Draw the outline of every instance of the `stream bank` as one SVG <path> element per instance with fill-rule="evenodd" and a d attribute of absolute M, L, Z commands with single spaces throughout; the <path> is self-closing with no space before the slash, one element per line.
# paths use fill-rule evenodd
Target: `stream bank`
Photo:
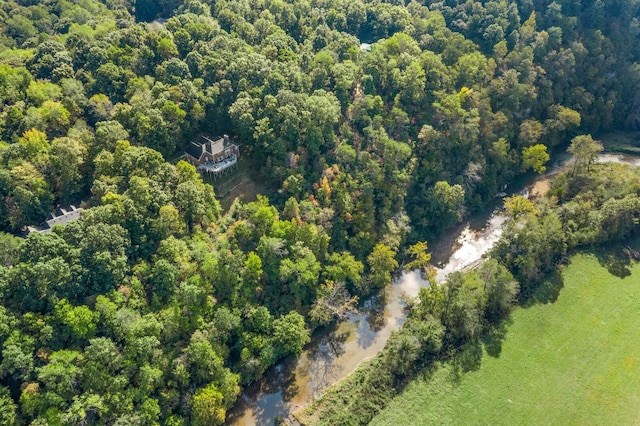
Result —
<path fill-rule="evenodd" d="M 406 315 L 404 300 L 405 296 L 415 297 L 423 286 L 429 285 L 417 271 L 399 273 L 392 285 L 387 287 L 384 294 L 375 296 L 363 302 L 357 314 L 353 314 L 345 321 L 328 328 L 317 330 L 299 358 L 295 360 L 283 360 L 268 370 L 263 379 L 248 387 L 228 415 L 227 423 L 233 425 L 258 425 L 271 426 L 277 418 L 291 419 L 290 413 L 301 409 L 324 392 L 329 386 L 341 380 L 354 370 L 361 362 L 374 356 L 384 347 L 392 331 L 402 326 Z M 441 283 L 448 273 L 474 267 L 499 239 L 502 233 L 502 226 L 507 219 L 498 212 L 504 197 L 497 197 L 485 209 L 475 214 L 430 245 L 432 263 L 436 268 L 436 279 Z M 555 158 L 544 175 L 520 177 L 506 191 L 508 195 L 519 194 L 527 196 L 537 187 L 564 169 L 570 161 L 570 155 L 562 154 Z M 602 154 L 597 161 L 624 162 L 640 166 L 640 158 L 615 154 Z"/>

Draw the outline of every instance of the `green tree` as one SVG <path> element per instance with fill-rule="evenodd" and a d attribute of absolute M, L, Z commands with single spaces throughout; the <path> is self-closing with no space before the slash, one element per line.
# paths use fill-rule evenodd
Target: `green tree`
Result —
<path fill-rule="evenodd" d="M 127 231 L 118 224 L 110 225 L 101 223 L 84 226 L 82 222 L 66 225 L 64 231 L 72 244 L 76 244 L 80 251 L 80 263 L 83 268 L 82 276 L 85 284 L 84 291 L 96 294 L 107 292 L 121 284 L 128 271 L 126 251 L 130 245 Z"/>
<path fill-rule="evenodd" d="M 94 393 L 84 393 L 75 397 L 73 402 L 67 411 L 61 417 L 63 422 L 69 424 L 95 423 L 99 422 L 100 416 L 106 414 L 108 411 L 108 407 L 103 397 Z"/>
<path fill-rule="evenodd" d="M 0 424 L 9 426 L 14 425 L 17 418 L 16 411 L 17 407 L 11 397 L 10 393 L 8 389 L 4 387 L 0 387 Z"/>
<path fill-rule="evenodd" d="M 96 130 L 95 143 L 89 149 L 89 158 L 95 158 L 97 154 L 104 150 L 113 152 L 116 146 L 116 142 L 120 140 L 129 140 L 129 134 L 119 122 L 115 121 L 101 121 L 96 124 Z"/>
<path fill-rule="evenodd" d="M 369 278 L 372 288 L 377 289 L 383 288 L 387 285 L 391 283 L 391 273 L 398 267 L 398 263 L 395 258 L 396 253 L 389 247 L 383 244 L 377 244 L 367 259 L 367 261 L 369 268 Z"/>
<path fill-rule="evenodd" d="M 205 184 L 201 181 L 188 181 L 180 183 L 176 189 L 174 199 L 174 204 L 181 213 L 188 230 L 192 230 L 195 225 L 206 225 L 217 217 L 220 211 L 219 202 L 215 199 L 215 195 L 212 187 Z"/>
<path fill-rule="evenodd" d="M 9 337 L 4 343 L 2 354 L 3 357 L 0 363 L 0 377 L 12 380 L 16 383 L 20 383 L 29 380 L 33 372 L 34 368 L 33 347 L 35 342 L 32 337 L 23 334 L 16 330 Z"/>
<path fill-rule="evenodd" d="M 449 226 L 455 223 L 461 219 L 461 213 L 460 209 L 464 200 L 465 192 L 460 184 L 451 185 L 446 181 L 437 181 L 433 187 L 429 201 L 434 204 L 430 207 L 435 220 L 443 226 Z"/>
<path fill-rule="evenodd" d="M 198 426 L 221 425 L 225 422 L 226 410 L 223 401 L 223 396 L 218 387 L 212 383 L 200 389 L 195 393 L 190 402 L 192 410 L 191 418 L 192 424 Z"/>
<path fill-rule="evenodd" d="M 538 121 L 534 119 L 528 119 L 521 123 L 518 138 L 521 144 L 525 146 L 530 146 L 536 144 L 544 132 L 543 124 Z"/>
<path fill-rule="evenodd" d="M 531 290 L 551 269 L 559 258 L 566 253 L 566 235 L 562 228 L 562 224 L 558 216 L 547 211 L 528 214 L 506 224 L 503 236 L 492 250 L 492 255 L 509 270 L 518 281 L 522 291 L 526 297 Z"/>
<path fill-rule="evenodd" d="M 50 152 L 52 188 L 63 203 L 72 202 L 84 189 L 82 183 L 83 176 L 82 169 L 87 154 L 86 147 L 78 140 L 71 138 L 57 138 L 52 143 Z"/>
<path fill-rule="evenodd" d="M 99 313 L 91 310 L 88 306 L 72 306 L 66 299 L 62 299 L 55 305 L 55 313 L 58 320 L 67 327 L 68 327 L 74 337 L 78 339 L 87 339 L 94 336 L 99 318 Z"/>
<path fill-rule="evenodd" d="M 593 140 L 592 135 L 580 135 L 573 138 L 567 151 L 574 156 L 574 164 L 572 173 L 574 174 L 586 166 L 588 172 L 590 172 L 590 166 L 596 159 L 599 153 L 603 150 L 603 146 L 597 141 Z"/>
<path fill-rule="evenodd" d="M 273 340 L 276 347 L 277 358 L 289 355 L 292 355 L 296 357 L 300 355 L 304 346 L 310 342 L 310 334 L 305 324 L 304 317 L 295 311 L 291 311 L 286 315 L 276 319 L 273 324 L 274 329 L 273 336 Z"/>
<path fill-rule="evenodd" d="M 24 147 L 29 159 L 30 159 L 40 154 L 47 154 L 50 148 L 50 144 L 45 133 L 36 129 L 32 129 L 27 131 L 19 138 L 18 143 Z"/>
<path fill-rule="evenodd" d="M 279 276 L 282 281 L 289 284 L 291 292 L 296 296 L 296 300 L 303 305 L 309 305 L 315 298 L 315 294 L 321 267 L 314 254 L 310 249 L 299 244 L 295 244 L 293 257 L 282 260 L 280 267 Z"/>
<path fill-rule="evenodd" d="M 262 291 L 261 285 L 264 274 L 262 267 L 262 259 L 254 252 L 249 252 L 244 263 L 244 268 L 242 274 L 243 284 L 246 300 L 253 300 L 255 296 Z"/>
<path fill-rule="evenodd" d="M 533 169 L 535 172 L 540 174 L 545 172 L 546 168 L 545 164 L 550 158 L 547 152 L 547 147 L 543 144 L 539 144 L 532 146 L 523 148 L 522 153 L 523 170 Z"/>
<path fill-rule="evenodd" d="M 628 237 L 637 229 L 640 222 L 640 198 L 635 194 L 631 194 L 621 199 L 610 199 L 604 202 L 597 216 L 597 226 L 599 229 L 598 236 L 600 242 L 617 241 L 621 241 Z"/>
<path fill-rule="evenodd" d="M 14 265 L 18 262 L 18 257 L 21 251 L 23 241 L 19 238 L 10 234 L 0 232 L 0 266 L 10 267 Z"/>
<path fill-rule="evenodd" d="M 482 282 L 473 274 L 464 274 L 460 272 L 454 272 L 447 277 L 447 281 L 445 289 L 445 306 L 442 317 L 442 322 L 446 329 L 449 340 L 458 344 L 473 341 L 479 338 L 483 330 L 483 324 L 486 301 L 485 289 Z"/>
<path fill-rule="evenodd" d="M 339 253 L 335 252 L 330 255 L 328 261 L 324 269 L 324 275 L 326 279 L 335 282 L 340 282 L 345 283 L 351 289 L 360 287 L 362 280 L 362 276 L 364 269 L 364 265 L 354 257 L 351 253 L 345 251 Z"/>
<path fill-rule="evenodd" d="M 414 258 L 403 266 L 405 270 L 419 269 L 422 273 L 428 276 L 430 273 L 430 269 L 432 269 L 429 264 L 432 255 L 427 252 L 428 248 L 427 242 L 419 242 L 407 248 L 407 253 Z"/>
<path fill-rule="evenodd" d="M 43 383 L 47 391 L 53 392 L 68 401 L 71 401 L 75 393 L 74 388 L 77 385 L 80 369 L 77 362 L 82 361 L 82 356 L 79 352 L 70 350 L 60 350 L 51 354 L 47 364 L 36 369 L 38 380 Z"/>
<path fill-rule="evenodd" d="M 526 216 L 531 213 L 537 214 L 539 212 L 536 208 L 534 203 L 530 200 L 522 196 L 515 195 L 511 197 L 506 197 L 504 200 L 504 209 L 508 217 L 516 220 L 522 217 Z"/>
<path fill-rule="evenodd" d="M 90 340 L 88 346 L 84 348 L 83 354 L 81 359 L 80 382 L 87 395 L 94 392 L 100 394 L 109 391 L 116 392 L 121 391 L 126 384 L 127 379 L 119 374 L 123 364 L 123 359 L 121 354 L 114 342 L 110 339 L 106 337 L 99 337 Z"/>
<path fill-rule="evenodd" d="M 149 281 L 150 289 L 153 294 L 158 297 L 160 302 L 165 303 L 174 293 L 177 287 L 179 275 L 179 270 L 166 259 L 159 259 L 153 266 L 150 272 Z"/>
<path fill-rule="evenodd" d="M 494 259 L 489 259 L 481 265 L 477 273 L 484 286 L 484 291 L 486 295 L 487 299 L 485 310 L 485 316 L 491 322 L 496 324 L 506 316 L 514 306 L 519 287 L 512 274 L 502 265 Z"/>
<path fill-rule="evenodd" d="M 194 382 L 198 384 L 203 384 L 219 378 L 223 375 L 223 359 L 216 352 L 209 341 L 203 339 L 201 335 L 194 335 L 189 345 L 185 350 L 190 372 Z"/>
<path fill-rule="evenodd" d="M 172 236 L 180 237 L 185 233 L 186 229 L 185 223 L 180 219 L 180 213 L 173 204 L 168 204 L 160 207 L 158 216 L 153 225 L 154 231 L 158 234 L 158 238 L 162 240 Z"/>

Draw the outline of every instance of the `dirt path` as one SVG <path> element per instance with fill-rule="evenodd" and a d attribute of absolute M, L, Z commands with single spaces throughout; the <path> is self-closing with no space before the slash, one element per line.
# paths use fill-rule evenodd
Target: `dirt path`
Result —
<path fill-rule="evenodd" d="M 243 175 L 238 176 L 231 182 L 226 182 L 219 195 L 222 195 L 221 204 L 224 210 L 228 210 L 228 209 L 236 198 L 243 202 L 248 202 L 256 200 L 258 194 L 264 193 L 264 188 L 262 188 L 252 180 L 248 173 L 241 174 Z"/>
<path fill-rule="evenodd" d="M 551 178 L 545 178 L 547 179 L 542 179 L 535 182 L 531 188 L 530 197 L 532 199 L 537 199 L 542 197 L 548 192 L 550 188 Z"/>

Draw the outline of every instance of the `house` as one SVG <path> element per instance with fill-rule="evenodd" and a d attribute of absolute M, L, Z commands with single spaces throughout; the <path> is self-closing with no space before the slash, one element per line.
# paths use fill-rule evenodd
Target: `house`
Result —
<path fill-rule="evenodd" d="M 193 141 L 187 146 L 185 154 L 180 157 L 196 167 L 198 171 L 202 173 L 213 174 L 214 177 L 227 172 L 231 168 L 236 165 L 239 158 L 239 149 L 237 145 L 231 141 L 228 135 L 212 139 L 202 135 L 197 141 Z"/>
<path fill-rule="evenodd" d="M 211 139 L 203 135 L 196 141 L 192 141 L 186 148 L 185 153 L 182 157 L 188 162 L 197 167 L 205 163 L 217 163 L 234 156 L 239 157 L 239 150 L 237 145 L 231 142 L 228 134 L 221 137 Z"/>
<path fill-rule="evenodd" d="M 42 227 L 28 227 L 28 232 L 33 232 L 48 233 L 52 231 L 53 226 L 58 225 L 65 225 L 72 221 L 79 219 L 82 208 L 77 208 L 71 204 L 70 210 L 68 210 L 61 208 L 56 212 L 50 214 L 50 219 L 46 221 Z"/>
<path fill-rule="evenodd" d="M 361 43 L 360 46 L 360 50 L 366 52 L 371 52 L 372 48 L 372 44 L 368 43 Z"/>

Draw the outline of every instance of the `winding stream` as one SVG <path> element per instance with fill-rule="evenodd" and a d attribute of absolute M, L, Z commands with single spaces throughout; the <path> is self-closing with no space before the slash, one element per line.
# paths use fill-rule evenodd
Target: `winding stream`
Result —
<path fill-rule="evenodd" d="M 357 314 L 352 315 L 345 321 L 332 327 L 319 330 L 313 334 L 311 343 L 307 345 L 299 359 L 281 361 L 267 371 L 263 379 L 248 387 L 241 395 L 228 415 L 226 423 L 232 425 L 249 425 L 272 426 L 276 417 L 290 418 L 290 413 L 301 408 L 318 396 L 330 385 L 343 378 L 355 369 L 360 362 L 377 354 L 384 346 L 391 333 L 402 325 L 406 314 L 404 308 L 404 295 L 417 296 L 419 289 L 427 284 L 418 271 L 400 273 L 392 285 L 387 288 L 384 295 L 375 296 L 362 303 Z M 432 254 L 432 262 L 437 268 L 436 278 L 440 283 L 451 272 L 468 268 L 478 263 L 482 257 L 500 238 L 505 217 L 499 214 L 499 208 L 502 204 L 502 197 L 497 197 L 492 203 L 430 245 L 429 250 Z M 564 168 L 571 161 L 568 153 L 556 156 L 544 175 L 519 177 L 506 191 L 510 195 L 517 193 L 527 196 L 536 183 L 544 182 Z M 624 162 L 640 166 L 640 158 L 614 154 L 601 154 L 598 161 Z"/>

